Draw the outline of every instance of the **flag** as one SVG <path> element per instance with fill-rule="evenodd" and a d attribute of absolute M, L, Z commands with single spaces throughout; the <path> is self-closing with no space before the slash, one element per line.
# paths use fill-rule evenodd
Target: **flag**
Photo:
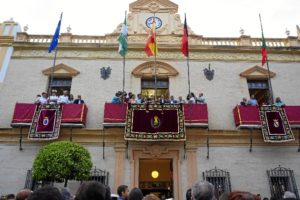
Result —
<path fill-rule="evenodd" d="M 188 57 L 189 55 L 188 37 L 188 31 L 186 17 L 185 15 L 184 27 L 183 32 L 182 42 L 181 51 L 184 55 L 184 56 Z"/>
<path fill-rule="evenodd" d="M 124 23 L 122 25 L 121 31 L 118 39 L 119 43 L 119 49 L 118 51 L 121 56 L 125 57 L 125 54 L 126 56 L 128 50 L 127 35 L 128 35 L 126 21 L 126 14 L 125 16 Z"/>
<path fill-rule="evenodd" d="M 155 19 L 153 16 L 152 26 L 150 35 L 148 39 L 144 50 L 148 57 L 155 55 L 157 55 L 157 47 L 155 35 L 155 30 L 156 26 L 155 23 Z"/>
<path fill-rule="evenodd" d="M 266 63 L 267 59 L 267 56 L 266 43 L 263 32 L 262 35 L 262 59 L 261 63 L 262 61 L 262 66 Z"/>
<path fill-rule="evenodd" d="M 54 34 L 50 45 L 48 51 L 50 53 L 54 50 L 55 50 L 58 44 L 59 35 L 60 31 L 62 17 L 62 13 L 56 29 L 55 34 Z"/>

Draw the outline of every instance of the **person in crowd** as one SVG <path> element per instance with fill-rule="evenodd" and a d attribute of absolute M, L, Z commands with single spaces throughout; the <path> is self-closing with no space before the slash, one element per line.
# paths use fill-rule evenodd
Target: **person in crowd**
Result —
<path fill-rule="evenodd" d="M 178 101 L 178 103 L 182 103 L 182 104 L 186 103 L 185 100 L 181 97 L 183 96 L 179 96 Z"/>
<path fill-rule="evenodd" d="M 133 94 L 132 92 L 129 92 L 126 97 L 125 100 L 126 103 L 128 103 L 131 98 Z"/>
<path fill-rule="evenodd" d="M 258 106 L 258 104 L 257 100 L 256 100 L 254 95 L 252 94 L 250 97 L 250 98 L 247 103 L 247 105 L 254 106 Z"/>
<path fill-rule="evenodd" d="M 282 102 L 280 97 L 276 97 L 275 102 L 275 104 L 273 105 L 280 107 L 284 106 L 286 105 Z"/>
<path fill-rule="evenodd" d="M 112 101 L 112 103 L 121 103 L 121 96 L 120 98 L 121 95 L 118 91 L 113 98 Z"/>
<path fill-rule="evenodd" d="M 67 104 L 71 101 L 69 101 L 68 91 L 66 90 L 64 90 L 63 93 L 63 95 L 59 96 L 58 101 L 59 104 Z"/>
<path fill-rule="evenodd" d="M 84 182 L 78 189 L 76 195 L 75 200 L 106 200 L 107 195 L 111 196 L 110 195 L 110 194 L 105 194 L 109 192 L 110 193 L 110 189 L 109 191 L 106 186 L 98 182 L 94 181 L 87 181 L 89 182 Z"/>
<path fill-rule="evenodd" d="M 35 103 L 42 104 L 47 104 L 48 102 L 47 97 L 47 93 L 46 92 L 42 92 L 42 96 L 38 97 Z"/>
<path fill-rule="evenodd" d="M 247 98 L 245 97 L 243 97 L 241 103 L 240 101 L 240 105 L 245 106 L 247 106 Z"/>
<path fill-rule="evenodd" d="M 49 104 L 57 104 L 59 96 L 58 98 L 57 94 L 57 90 L 52 90 L 51 92 L 51 96 L 48 98 Z"/>
<path fill-rule="evenodd" d="M 77 95 L 77 99 L 74 100 L 74 104 L 84 104 L 85 103 L 81 96 L 82 95 Z"/>
<path fill-rule="evenodd" d="M 16 196 L 16 200 L 27 200 L 32 193 L 32 191 L 28 189 L 23 189 L 19 191 Z"/>
<path fill-rule="evenodd" d="M 73 200 L 73 197 L 69 189 L 64 187 L 60 188 L 60 191 L 62 195 L 64 198 L 64 200 Z"/>
<path fill-rule="evenodd" d="M 52 186 L 47 186 L 40 188 L 35 191 L 29 196 L 28 200 L 64 200 L 64 199 L 62 195 L 58 189 Z"/>
<path fill-rule="evenodd" d="M 134 93 L 133 95 L 131 92 L 130 97 L 128 101 L 128 103 L 132 104 L 136 103 L 136 102 L 135 98 L 136 100 Z"/>
<path fill-rule="evenodd" d="M 39 99 L 41 96 L 42 95 L 38 94 L 36 96 L 35 102 L 34 100 L 35 103 L 39 103 Z"/>
<path fill-rule="evenodd" d="M 178 102 L 179 101 L 175 100 L 173 95 L 171 95 L 170 98 L 169 103 L 172 104 L 177 104 Z"/>
<path fill-rule="evenodd" d="M 203 104 L 207 103 L 205 102 L 205 98 L 203 94 L 204 93 L 199 93 L 199 98 L 197 99 L 197 103 Z"/>
<path fill-rule="evenodd" d="M 204 181 L 200 181 L 196 183 L 192 186 L 192 199 L 195 200 L 211 200 L 215 199 L 215 192 L 214 187 L 210 182 Z"/>
<path fill-rule="evenodd" d="M 260 200 L 260 197 L 249 192 L 235 191 L 233 192 L 231 192 L 228 197 L 228 200 Z"/>
<path fill-rule="evenodd" d="M 294 193 L 290 191 L 286 191 L 283 196 L 283 199 L 290 200 L 297 199 L 295 194 Z"/>
<path fill-rule="evenodd" d="M 69 103 L 74 103 L 74 96 L 75 95 L 71 94 L 69 96 Z"/>
<path fill-rule="evenodd" d="M 189 188 L 186 192 L 186 200 L 192 200 L 191 188 Z"/>
<path fill-rule="evenodd" d="M 192 91 L 189 95 L 188 93 L 187 99 L 188 103 L 193 104 L 197 103 L 196 102 L 196 98 L 193 92 Z"/>
<path fill-rule="evenodd" d="M 142 199 L 145 200 L 160 200 L 160 198 L 159 198 L 153 194 L 149 194 L 147 195 Z"/>
<path fill-rule="evenodd" d="M 120 185 L 117 190 L 118 195 L 118 197 L 119 195 L 118 200 L 124 200 L 128 198 L 128 196 L 129 190 L 127 185 Z"/>
<path fill-rule="evenodd" d="M 133 188 L 130 192 L 128 196 L 128 200 L 142 200 L 144 196 L 143 195 L 142 191 L 138 188 Z"/>
<path fill-rule="evenodd" d="M 142 94 L 137 94 L 137 98 L 135 99 L 136 103 L 140 104 L 143 103 L 143 99 Z"/>
<path fill-rule="evenodd" d="M 162 96 L 160 97 L 159 102 L 161 104 L 165 104 L 170 102 L 166 99 L 165 99 L 164 95 L 160 95 Z"/>

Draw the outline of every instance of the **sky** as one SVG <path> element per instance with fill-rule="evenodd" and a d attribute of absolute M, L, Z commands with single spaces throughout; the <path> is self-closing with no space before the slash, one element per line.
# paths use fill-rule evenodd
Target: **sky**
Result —
<path fill-rule="evenodd" d="M 252 37 L 261 37 L 259 17 L 259 13 L 261 13 L 264 30 L 264 34 L 266 38 L 286 38 L 286 29 L 290 30 L 290 36 L 297 36 L 296 25 L 300 25 L 300 0 L 171 0 L 179 6 L 179 12 L 182 21 L 185 12 L 187 15 L 187 23 L 194 33 L 206 37 L 239 37 L 241 28 L 245 30 L 245 35 L 249 35 Z M 66 28 L 70 25 L 72 34 L 77 35 L 105 35 L 113 32 L 119 24 L 123 22 L 124 18 L 124 13 L 129 10 L 129 4 L 135 1 L 133 0 L 37 0 L 9 0 L 1 2 L 0 18 L 0 22 L 12 19 L 20 24 L 22 28 L 28 24 L 28 34 L 54 34 L 61 12 L 63 12 L 63 16 L 61 32 L 67 32 Z"/>

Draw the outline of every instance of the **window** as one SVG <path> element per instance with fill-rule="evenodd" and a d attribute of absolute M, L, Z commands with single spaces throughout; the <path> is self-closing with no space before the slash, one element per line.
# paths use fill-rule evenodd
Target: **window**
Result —
<path fill-rule="evenodd" d="M 72 81 L 72 78 L 53 78 L 52 83 L 51 85 L 51 78 L 49 78 L 49 84 L 52 89 L 53 90 L 57 90 L 57 95 L 62 95 L 63 91 L 66 90 L 70 93 Z"/>
<path fill-rule="evenodd" d="M 155 80 L 153 79 L 142 79 L 141 83 L 142 93 L 144 97 L 153 98 L 155 95 Z M 157 97 L 161 97 L 159 96 L 164 95 L 167 99 L 169 96 L 168 92 L 169 86 L 169 80 L 167 79 L 157 79 L 156 83 L 157 89 L 157 94 L 156 92 Z"/>
<path fill-rule="evenodd" d="M 283 195 L 284 195 L 285 191 L 290 191 L 296 194 L 297 199 L 299 199 L 299 196 L 296 183 L 294 176 L 293 170 L 292 170 L 285 168 L 279 166 L 279 167 L 269 170 L 267 170 L 267 172 L 270 188 L 271 192 L 271 196 L 277 199 L 282 199 Z"/>
<path fill-rule="evenodd" d="M 203 172 L 203 180 L 205 180 L 211 183 L 215 186 L 215 195 L 217 199 L 224 193 L 226 192 L 227 193 L 231 192 L 231 185 L 230 178 L 230 174 L 228 171 L 219 169 L 215 167 L 215 169 L 213 169 Z"/>
<path fill-rule="evenodd" d="M 255 99 L 257 99 L 259 105 L 270 102 L 269 101 L 269 85 L 267 80 L 248 80 L 247 83 L 248 83 L 248 87 L 250 96 L 253 95 L 254 95 Z"/>

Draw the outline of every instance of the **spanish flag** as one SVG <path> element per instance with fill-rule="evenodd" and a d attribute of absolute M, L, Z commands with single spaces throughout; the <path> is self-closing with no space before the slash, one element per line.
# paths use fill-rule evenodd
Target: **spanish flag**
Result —
<path fill-rule="evenodd" d="M 155 36 L 155 30 L 156 26 L 155 23 L 155 19 L 153 16 L 152 25 L 151 32 L 146 44 L 146 45 L 144 50 L 148 57 L 155 55 L 157 55 L 157 46 Z"/>

